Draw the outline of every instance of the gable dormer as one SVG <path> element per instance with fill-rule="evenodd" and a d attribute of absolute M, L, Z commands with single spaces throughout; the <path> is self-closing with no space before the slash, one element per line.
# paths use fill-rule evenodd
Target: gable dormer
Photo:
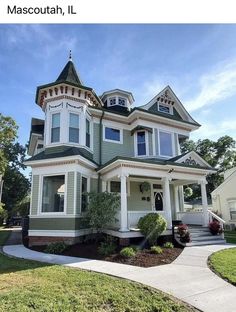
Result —
<path fill-rule="evenodd" d="M 103 103 L 105 108 L 116 111 L 123 112 L 127 112 L 131 110 L 131 105 L 133 104 L 134 100 L 134 98 L 131 92 L 126 91 L 118 89 L 114 89 L 114 90 L 107 91 L 103 93 L 100 97 Z"/>
<path fill-rule="evenodd" d="M 185 108 L 181 102 L 177 97 L 173 91 L 170 86 L 167 86 L 151 100 L 151 101 L 144 105 L 139 107 L 141 108 L 151 112 L 156 113 L 168 118 L 172 117 L 180 121 L 184 121 L 199 125 L 190 115 Z"/>

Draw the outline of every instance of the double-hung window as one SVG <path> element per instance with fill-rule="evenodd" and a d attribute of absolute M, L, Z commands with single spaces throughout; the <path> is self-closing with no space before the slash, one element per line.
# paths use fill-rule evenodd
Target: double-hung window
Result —
<path fill-rule="evenodd" d="M 119 142 L 117 143 L 121 142 L 121 133 L 120 129 L 116 129 L 108 127 L 105 127 L 104 136 L 105 142 L 106 140 L 108 141 Z"/>
<path fill-rule="evenodd" d="M 52 114 L 51 131 L 51 143 L 59 142 L 60 140 L 60 113 L 55 113 L 53 114 Z"/>
<path fill-rule="evenodd" d="M 159 140 L 160 152 L 160 156 L 169 157 L 173 156 L 172 136 L 172 134 L 168 132 L 159 131 Z"/>
<path fill-rule="evenodd" d="M 79 115 L 74 113 L 70 113 L 69 118 L 69 142 L 78 143 L 79 143 Z"/>
<path fill-rule="evenodd" d="M 90 148 L 90 143 L 91 145 L 90 140 L 90 122 L 87 118 L 86 120 L 86 146 Z"/>
<path fill-rule="evenodd" d="M 146 135 L 145 131 L 140 131 L 138 132 L 137 133 L 137 155 L 139 156 L 143 156 L 147 154 L 146 151 Z"/>
<path fill-rule="evenodd" d="M 81 203 L 81 212 L 85 212 L 87 208 L 88 200 L 88 195 L 86 194 L 88 191 L 88 179 L 86 177 L 82 177 L 82 186 Z"/>
<path fill-rule="evenodd" d="M 64 204 L 65 182 L 65 176 L 63 175 L 58 175 L 54 176 L 45 176 L 43 179 L 43 184 L 42 205 L 42 211 L 43 213 L 50 212 L 63 212 L 64 210 Z"/>

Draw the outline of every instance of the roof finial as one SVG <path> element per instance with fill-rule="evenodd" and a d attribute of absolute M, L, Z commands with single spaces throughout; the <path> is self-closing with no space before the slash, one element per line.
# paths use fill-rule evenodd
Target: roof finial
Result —
<path fill-rule="evenodd" d="M 72 51 L 70 49 L 69 56 L 69 60 L 72 60 Z"/>

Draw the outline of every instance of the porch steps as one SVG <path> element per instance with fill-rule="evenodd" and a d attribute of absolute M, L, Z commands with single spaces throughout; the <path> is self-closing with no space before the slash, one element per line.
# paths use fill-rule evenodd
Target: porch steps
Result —
<path fill-rule="evenodd" d="M 225 244 L 226 242 L 223 237 L 222 235 L 212 235 L 207 227 L 197 226 L 193 226 L 189 225 L 188 227 L 189 229 L 191 240 L 191 242 L 189 243 L 184 243 L 180 242 L 180 238 L 177 232 L 177 227 L 175 230 L 175 239 L 181 244 L 187 247 L 195 246 L 210 245 L 221 244 Z"/>

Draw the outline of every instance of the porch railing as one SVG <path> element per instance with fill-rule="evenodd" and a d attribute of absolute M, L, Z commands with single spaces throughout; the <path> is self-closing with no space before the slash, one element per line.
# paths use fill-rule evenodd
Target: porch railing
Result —
<path fill-rule="evenodd" d="M 209 222 L 211 222 L 215 219 L 216 220 L 220 223 L 222 229 L 224 228 L 224 224 L 227 222 L 224 220 L 216 214 L 212 212 L 212 211 L 208 209 L 208 212 Z M 224 232 L 222 232 L 222 238 L 224 238 Z"/>

